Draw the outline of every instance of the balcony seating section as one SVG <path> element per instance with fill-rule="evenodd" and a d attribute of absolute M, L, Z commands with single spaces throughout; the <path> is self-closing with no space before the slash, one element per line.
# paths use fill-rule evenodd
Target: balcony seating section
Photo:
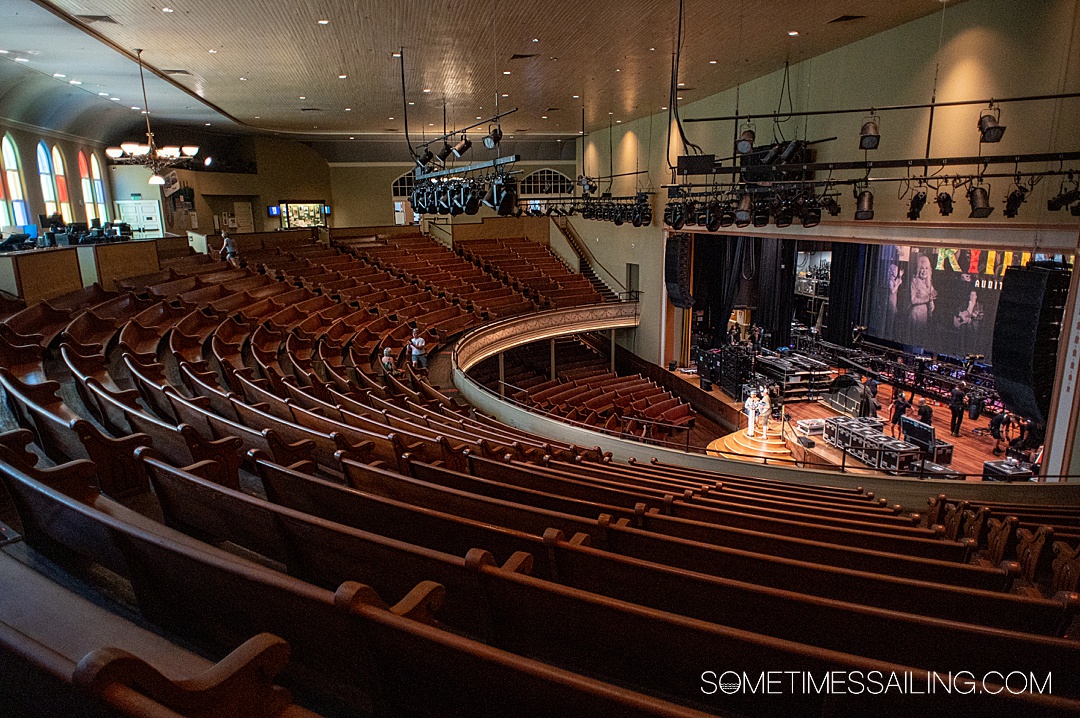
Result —
<path fill-rule="evenodd" d="M 497 277 L 532 290 L 542 297 L 553 307 L 568 307 L 598 303 L 605 301 L 585 276 L 573 272 L 547 247 L 523 238 L 470 240 L 457 245 L 455 249 L 461 256 Z"/>
<path fill-rule="evenodd" d="M 152 715 L 303 715 L 650 716 L 912 713 L 932 708 L 974 715 L 1076 715 L 1080 708 L 1080 647 L 1070 638 L 1078 610 L 1075 555 L 1080 509 L 966 503 L 935 497 L 924 517 L 860 489 L 743 477 L 660 464 L 614 461 L 600 448 L 571 445 L 502 424 L 472 409 L 405 362 L 407 337 L 420 328 L 433 351 L 506 307 L 573 306 L 576 299 L 524 270 L 548 266 L 543 253 L 514 241 L 494 243 L 486 271 L 424 237 L 401 237 L 251 251 L 240 271 L 190 255 L 108 294 L 95 288 L 12 313 L 0 331 L 0 385 L 20 429 L 0 436 L 0 475 L 16 509 L 27 553 L 89 592 L 105 570 L 130 585 L 129 603 L 87 602 L 0 553 L 0 589 L 17 600 L 0 602 L 0 663 L 33 682 L 54 705 L 135 703 Z M 602 356 L 582 341 L 558 341 L 556 380 L 550 380 L 549 345 L 510 350 L 505 377 L 515 399 L 589 424 L 670 416 L 681 404 L 644 379 L 610 374 Z M 1053 695 L 978 692 L 865 696 L 794 692 L 772 696 L 702 692 L 702 670 L 735 666 L 751 675 L 764 670 L 907 672 L 925 693 L 928 671 L 998 671 L 1005 655 L 1011 670 L 1056 677 Z M 205 691 L 163 680 L 146 664 L 100 648 L 110 641 L 173 679 L 210 674 Z M 50 615 L 9 611 L 33 601 L 67 618 L 46 630 Z M 122 617 L 124 613 L 203 653 L 197 657 Z M 404 368 L 393 375 L 372 371 L 387 347 Z M 482 366 L 477 375 L 490 386 L 499 378 Z"/>

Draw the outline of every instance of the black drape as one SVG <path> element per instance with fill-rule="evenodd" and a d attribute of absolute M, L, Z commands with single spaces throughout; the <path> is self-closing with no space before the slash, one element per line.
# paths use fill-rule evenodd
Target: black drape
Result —
<path fill-rule="evenodd" d="M 773 348 L 789 345 L 791 323 L 794 311 L 794 298 L 796 271 L 796 244 L 795 240 L 772 238 L 760 238 L 760 261 L 758 301 L 756 316 L 756 322 L 766 333 L 771 333 L 772 339 L 771 344 Z"/>
<path fill-rule="evenodd" d="M 827 341 L 843 346 L 852 346 L 852 327 L 858 322 L 862 289 L 865 254 L 865 245 L 835 242 L 832 246 L 832 252 L 827 323 L 823 330 L 823 338 Z"/>
<path fill-rule="evenodd" d="M 740 286 L 743 261 L 748 242 L 747 238 L 695 234 L 694 257 L 694 295 L 697 309 L 708 309 L 708 326 L 714 340 L 722 340 Z"/>

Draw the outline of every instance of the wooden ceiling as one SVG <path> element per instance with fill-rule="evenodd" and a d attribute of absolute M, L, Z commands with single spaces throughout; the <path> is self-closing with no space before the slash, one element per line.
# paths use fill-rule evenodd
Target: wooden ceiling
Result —
<path fill-rule="evenodd" d="M 587 130 L 661 111 L 667 100 L 679 4 L 674 0 L 550 0 L 527 2 L 504 0 L 280 0 L 273 3 L 239 0 L 52 0 L 52 6 L 122 49 L 145 48 L 146 63 L 244 125 L 263 130 L 314 136 L 387 135 L 404 129 L 400 61 L 391 54 L 403 46 L 411 134 L 441 134 L 444 100 L 450 127 L 463 126 L 494 113 L 497 94 L 501 109 L 518 108 L 503 124 L 505 133 L 526 136 L 570 136 L 580 129 L 583 105 Z M 686 0 L 681 75 L 684 103 L 703 97 L 793 63 L 943 9 L 941 0 Z M 21 0 L 47 6 L 46 0 Z"/>

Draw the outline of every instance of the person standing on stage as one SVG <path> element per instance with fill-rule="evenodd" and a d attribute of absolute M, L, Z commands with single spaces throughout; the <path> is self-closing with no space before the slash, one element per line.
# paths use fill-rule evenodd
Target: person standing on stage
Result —
<path fill-rule="evenodd" d="M 926 398 L 919 399 L 918 420 L 922 423 L 932 427 L 933 410 Z"/>
<path fill-rule="evenodd" d="M 762 339 L 762 330 L 756 323 L 752 325 L 750 332 L 750 339 L 755 352 L 760 351 Z"/>
<path fill-rule="evenodd" d="M 912 406 L 911 402 L 905 399 L 903 391 L 897 391 L 892 406 L 892 412 L 890 422 L 890 426 L 891 434 L 894 438 L 898 438 L 901 428 L 901 419 Z"/>
<path fill-rule="evenodd" d="M 735 346 L 739 344 L 741 340 L 741 333 L 737 324 L 733 324 L 728 331 L 728 341 L 731 346 Z"/>
<path fill-rule="evenodd" d="M 966 382 L 962 382 L 951 391 L 950 408 L 952 416 L 951 423 L 951 435 L 955 437 L 959 437 L 966 406 L 969 400 L 967 392 L 967 386 Z"/>
<path fill-rule="evenodd" d="M 1008 411 L 1002 410 L 993 416 L 989 423 L 989 430 L 991 435 L 995 440 L 995 444 L 992 452 L 995 456 L 999 456 L 1003 453 L 1002 446 L 1003 438 L 1007 443 L 1011 438 L 1011 431 L 1012 421 L 1011 416 Z"/>
<path fill-rule="evenodd" d="M 765 410 L 765 403 L 760 397 L 758 389 L 753 389 L 750 396 L 744 404 L 744 411 L 748 416 L 747 437 L 754 437 L 756 428 L 760 415 Z"/>

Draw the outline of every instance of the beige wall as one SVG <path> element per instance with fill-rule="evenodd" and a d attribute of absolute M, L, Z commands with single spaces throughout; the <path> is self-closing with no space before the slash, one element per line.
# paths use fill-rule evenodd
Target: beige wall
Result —
<path fill-rule="evenodd" d="M 1010 0 L 972 0 L 939 13 L 793 65 L 790 70 L 793 111 L 930 102 L 936 68 L 940 68 L 937 96 L 938 102 L 1080 91 L 1080 13 L 1076 0 L 1043 0 L 1021 3 Z M 660 189 L 654 198 L 654 226 L 639 229 L 573 217 L 574 225 L 596 256 L 616 277 L 623 277 L 627 262 L 639 263 L 643 295 L 637 353 L 653 361 L 659 357 L 663 268 L 662 212 L 667 195 Z M 958 195 L 954 215 L 943 221 L 931 200 L 918 223 L 905 221 L 908 201 L 897 198 L 897 183 L 876 185 L 875 221 L 895 221 L 917 230 L 939 221 L 936 233 L 948 238 L 950 227 L 977 225 L 992 234 L 996 225 L 1078 223 L 1068 212 L 1049 213 L 1046 196 L 1058 192 L 1058 180 L 1044 179 L 1013 221 L 1001 217 L 1010 180 L 991 180 L 991 202 L 998 208 L 989 220 L 969 220 L 967 200 Z M 1003 104 L 1001 122 L 1008 128 L 1001 143 L 982 146 L 985 154 L 1001 154 L 1076 150 L 1080 129 L 1080 100 Z M 664 148 L 667 112 L 617 126 L 611 138 L 614 173 L 648 167 L 653 189 L 672 181 Z M 857 148 L 861 114 L 794 119 L 780 125 L 784 136 L 815 139 L 837 136 L 839 140 L 818 146 L 817 161 L 856 161 L 864 156 Z M 924 156 L 928 111 L 882 112 L 880 149 L 868 154 L 872 160 Z M 931 155 L 942 157 L 978 154 L 978 106 L 938 109 L 935 118 Z M 738 93 L 741 113 L 774 112 L 782 83 L 782 71 L 743 84 Z M 731 156 L 734 122 L 684 124 L 688 138 L 719 158 Z M 682 118 L 730 115 L 736 112 L 736 90 L 681 104 Z M 591 133 L 585 140 L 584 158 L 591 175 L 607 173 L 609 137 L 606 130 Z M 849 189 L 843 190 L 841 218 L 825 218 L 820 229 L 852 222 L 854 203 Z M 631 194 L 645 179 L 626 177 L 614 179 L 613 195 Z M 772 121 L 756 122 L 759 144 L 772 140 Z M 803 58 L 812 53 L 813 32 L 806 34 Z M 692 86 L 695 68 L 683 68 L 682 79 Z M 681 325 L 681 311 L 673 311 L 666 322 Z M 670 162 L 682 152 L 673 141 Z M 874 171 L 872 176 L 888 176 L 887 171 Z M 1011 172 L 1011 166 L 999 166 L 998 171 Z M 902 241 L 902 230 L 892 241 Z"/>

